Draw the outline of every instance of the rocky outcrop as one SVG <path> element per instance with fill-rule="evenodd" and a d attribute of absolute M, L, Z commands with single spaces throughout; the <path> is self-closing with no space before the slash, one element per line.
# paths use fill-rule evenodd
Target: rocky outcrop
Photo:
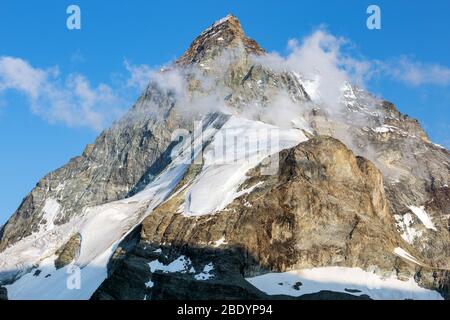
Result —
<path fill-rule="evenodd" d="M 384 101 L 379 101 L 366 92 L 351 87 L 349 97 L 344 101 L 351 112 L 340 118 L 331 117 L 324 112 L 311 112 L 310 120 L 316 133 L 330 135 L 341 140 L 356 154 L 363 156 L 373 162 L 376 167 L 382 172 L 384 179 L 384 186 L 391 214 L 397 220 L 404 220 L 405 215 L 412 217 L 411 228 L 417 231 L 414 239 L 409 239 L 410 244 L 421 254 L 428 264 L 440 269 L 450 269 L 450 234 L 448 230 L 448 217 L 450 213 L 450 209 L 446 204 L 446 186 L 450 180 L 450 154 L 446 149 L 430 142 L 427 136 L 418 121 L 400 113 L 394 104 Z M 410 210 L 410 206 L 419 207 L 424 207 L 432 220 L 436 230 L 426 228 L 423 224 Z M 398 232 L 403 233 L 400 225 Z"/>
<path fill-rule="evenodd" d="M 76 259 L 76 258 L 79 254 L 82 239 L 80 234 L 75 234 L 77 235 L 72 236 L 66 244 L 56 252 L 57 257 L 55 261 L 55 265 L 56 269 L 59 269 L 69 264 Z"/>
<path fill-rule="evenodd" d="M 185 246 L 185 248 L 160 245 L 154 246 L 142 240 L 139 235 L 139 243 L 128 251 L 123 259 L 119 261 L 110 277 L 104 282 L 92 297 L 94 299 L 151 299 L 155 300 L 166 299 L 257 299 L 265 298 L 265 294 L 254 288 L 241 277 L 239 267 L 243 262 L 239 250 L 227 249 L 223 250 L 191 247 Z M 194 268 L 200 272 L 206 264 L 210 263 L 214 264 L 213 278 L 207 281 L 200 281 L 196 280 L 193 273 L 187 272 L 166 273 L 158 271 L 151 272 L 148 263 L 159 260 L 163 263 L 168 264 L 179 257 L 181 253 L 190 259 Z"/>
<path fill-rule="evenodd" d="M 220 51 L 233 47 L 242 46 L 246 53 L 259 55 L 266 52 L 252 39 L 246 37 L 244 32 L 238 19 L 231 15 L 229 15 L 218 21 L 207 29 L 193 41 L 188 50 L 177 60 L 177 64 L 185 65 L 191 65 L 204 60 L 206 56 L 214 56 L 218 55 Z"/>
<path fill-rule="evenodd" d="M 416 282 L 420 284 L 422 287 L 429 288 L 436 290 L 447 300 L 450 300 L 450 270 L 440 270 L 425 268 L 419 268 L 415 274 L 415 278 Z"/>

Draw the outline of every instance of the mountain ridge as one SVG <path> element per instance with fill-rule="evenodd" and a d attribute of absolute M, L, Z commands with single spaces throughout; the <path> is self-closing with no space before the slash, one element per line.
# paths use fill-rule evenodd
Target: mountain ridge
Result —
<path fill-rule="evenodd" d="M 255 41 L 247 38 L 237 18 L 230 15 L 210 26 L 195 39 L 188 50 L 171 66 L 160 73 L 161 79 L 152 81 L 126 116 L 105 131 L 77 157 L 42 179 L 0 231 L 0 284 L 6 285 L 9 298 L 81 298 L 162 299 L 183 296 L 193 287 L 201 286 L 212 295 L 216 285 L 221 288 L 213 297 L 268 297 L 248 283 L 259 283 L 258 277 L 271 272 L 279 275 L 300 269 L 327 267 L 362 268 L 364 272 L 375 266 L 377 276 L 401 278 L 401 297 L 439 298 L 422 287 L 438 291 L 445 298 L 449 297 L 450 242 L 448 225 L 450 216 L 448 181 L 450 176 L 450 156 L 448 151 L 431 143 L 418 121 L 402 115 L 393 105 L 349 84 L 344 86 L 338 114 L 327 109 L 314 90 L 314 82 L 293 71 L 276 71 L 253 57 L 267 54 Z M 214 158 L 216 149 L 229 150 L 219 141 L 228 134 L 237 141 L 242 137 L 255 140 L 270 149 L 246 150 L 243 158 L 229 164 Z M 64 289 L 65 271 L 72 266 L 79 266 L 91 281 L 85 290 L 75 293 Z M 397 297 L 384 287 L 387 283 L 377 278 L 382 294 L 366 288 L 360 290 L 381 298 Z M 279 172 L 266 175 L 257 172 L 267 169 L 267 163 L 279 165 Z M 37 289 L 50 281 L 57 290 L 46 294 Z M 259 131 L 275 132 L 277 142 L 258 135 Z M 52 276 L 48 279 L 32 275 L 42 268 Z M 176 130 L 184 133 L 183 139 L 173 140 Z M 279 119 L 285 108 L 290 111 Z M 200 126 L 191 122 L 202 119 Z M 135 275 L 138 280 L 127 283 Z"/>

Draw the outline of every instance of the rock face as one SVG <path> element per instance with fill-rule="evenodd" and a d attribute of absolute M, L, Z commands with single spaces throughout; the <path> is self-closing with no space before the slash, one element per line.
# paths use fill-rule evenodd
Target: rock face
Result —
<path fill-rule="evenodd" d="M 82 155 L 73 159 L 65 166 L 49 174 L 40 181 L 33 190 L 23 201 L 19 208 L 3 227 L 0 233 L 0 251 L 20 240 L 45 227 L 46 204 L 49 199 L 56 201 L 58 205 L 58 210 L 55 215 L 54 223 L 59 226 L 69 221 L 75 216 L 80 214 L 85 207 L 109 202 L 126 197 L 155 164 L 162 160 L 161 157 L 169 145 L 172 131 L 179 125 L 174 123 L 170 115 L 164 122 L 145 117 L 134 121 L 127 121 L 130 117 L 134 119 L 143 109 L 151 107 L 155 102 L 141 99 L 123 120 L 101 134 L 93 145 L 88 145 Z M 170 101 L 161 101 L 162 104 L 170 104 Z"/>
<path fill-rule="evenodd" d="M 246 53 L 260 55 L 266 52 L 252 39 L 246 37 L 238 19 L 231 15 L 229 15 L 215 23 L 207 29 L 193 41 L 189 49 L 177 61 L 177 63 L 186 66 L 205 61 L 207 56 L 217 56 L 223 49 L 227 49 L 231 47 L 235 47 L 242 46 Z"/>
<path fill-rule="evenodd" d="M 314 81 L 291 70 L 274 70 L 261 59 L 266 53 L 257 43 L 246 36 L 238 20 L 231 15 L 213 24 L 198 36 L 181 58 L 157 75 L 164 80 L 154 79 L 130 111 L 86 148 L 83 154 L 41 180 L 24 201 L 0 232 L 0 284 L 8 284 L 9 297 L 31 297 L 14 284 L 25 280 L 36 266 L 45 268 L 50 278 L 32 277 L 30 288 L 45 286 L 58 287 L 69 265 L 80 266 L 90 281 L 82 298 L 107 299 L 241 299 L 293 298 L 288 296 L 270 295 L 257 289 L 246 279 L 267 273 L 333 266 L 367 270 L 382 277 L 411 281 L 427 289 L 438 291 L 445 298 L 449 298 L 450 240 L 449 218 L 450 214 L 450 154 L 447 150 L 432 143 L 417 121 L 400 113 L 395 106 L 347 83 L 343 85 L 339 111 L 331 111 L 314 90 Z M 212 162 L 209 151 L 223 138 L 219 133 L 230 126 L 236 137 L 267 128 L 283 131 L 289 142 L 242 171 L 228 163 Z M 192 201 L 192 190 L 197 187 L 204 191 L 200 203 L 215 198 L 224 203 L 207 212 L 193 214 L 187 209 Z M 366 299 L 371 297 L 350 291 L 340 292 L 324 290 L 302 295 L 299 299 Z M 277 174 L 264 174 L 264 165 L 275 156 Z M 47 298 L 73 298 L 74 291 L 60 290 Z M 284 107 L 296 110 L 287 121 L 278 121 Z M 257 145 L 262 151 L 267 140 L 259 139 Z M 174 139 L 173 134 L 176 130 L 184 133 Z M 301 290 L 301 283 L 295 283 L 294 290 Z M 225 179 L 220 170 L 230 173 Z M 192 122 L 202 119 L 200 127 Z M 195 135 L 199 127 L 203 137 Z M 225 189 L 234 183 L 237 189 Z M 205 188 L 199 181 L 209 181 Z"/>
<path fill-rule="evenodd" d="M 7 290 L 5 288 L 1 287 L 0 288 L 0 301 L 3 300 L 7 300 Z"/>
<path fill-rule="evenodd" d="M 364 121 L 364 126 L 352 125 L 350 118 L 336 124 L 317 117 L 315 123 L 317 132 L 324 134 L 330 134 L 346 143 L 358 154 L 367 157 L 381 170 L 385 178 L 384 183 L 389 205 L 392 213 L 397 222 L 397 227 L 403 238 L 428 259 L 426 263 L 439 268 L 446 269 L 450 268 L 450 233 L 446 232 L 448 228 L 448 216 L 450 212 L 448 206 L 443 204 L 448 196 L 447 184 L 450 176 L 449 151 L 430 142 L 417 120 L 401 114 L 392 103 L 382 102 L 379 106 L 379 110 Z M 434 229 L 425 227 L 418 217 L 412 214 L 411 207 L 424 207 L 434 222 Z M 362 110 L 366 108 L 361 101 L 367 100 L 367 93 L 352 90 L 356 99 L 348 99 L 346 104 L 354 110 Z M 408 229 L 417 231 L 407 236 Z M 410 220 L 407 226 L 401 221 Z"/>

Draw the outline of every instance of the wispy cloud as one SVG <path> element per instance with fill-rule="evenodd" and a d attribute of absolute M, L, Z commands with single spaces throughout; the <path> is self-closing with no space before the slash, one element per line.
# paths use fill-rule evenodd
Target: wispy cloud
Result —
<path fill-rule="evenodd" d="M 15 89 L 27 94 L 30 98 L 35 99 L 39 96 L 39 93 L 42 89 L 43 85 L 49 76 L 58 74 L 58 69 L 51 69 L 45 70 L 33 68 L 29 63 L 21 59 L 12 57 L 0 57 L 0 90 L 2 91 L 8 89 Z"/>
<path fill-rule="evenodd" d="M 332 83 L 321 83 L 322 91 L 326 92 L 333 88 L 334 92 L 344 80 L 363 86 L 373 79 L 389 79 L 413 86 L 431 85 L 438 86 L 450 86 L 450 68 L 436 63 L 424 63 L 405 55 L 384 60 L 368 59 L 360 56 L 349 50 L 353 45 L 349 39 L 334 36 L 322 26 L 300 41 L 293 39 L 288 42 L 289 54 L 283 57 L 275 52 L 261 58 L 265 63 L 277 68 L 283 68 L 297 71 L 307 77 L 312 77 L 316 74 L 324 75 Z"/>
<path fill-rule="evenodd" d="M 254 57 L 255 61 L 270 67 L 276 70 L 288 70 L 295 71 L 307 79 L 316 81 L 317 85 L 317 91 L 320 96 L 320 100 L 333 109 L 331 111 L 341 108 L 340 99 L 344 83 L 349 82 L 363 86 L 372 72 L 372 66 L 370 61 L 356 59 L 345 52 L 346 46 L 350 43 L 347 39 L 334 36 L 321 27 L 300 41 L 293 39 L 288 42 L 288 55 L 282 56 L 276 52 L 272 52 L 265 56 Z"/>
<path fill-rule="evenodd" d="M 85 57 L 81 51 L 79 50 L 77 50 L 71 54 L 70 58 L 70 62 L 74 64 L 82 63 L 86 61 Z"/>
<path fill-rule="evenodd" d="M 125 60 L 124 63 L 127 70 L 131 75 L 127 81 L 127 85 L 133 87 L 137 87 L 143 91 L 148 85 L 150 80 L 154 75 L 155 71 L 150 66 L 144 64 L 140 65 L 135 65 L 131 64 L 128 60 Z"/>
<path fill-rule="evenodd" d="M 21 93 L 28 99 L 32 111 L 36 114 L 52 123 L 60 123 L 73 127 L 87 127 L 96 130 L 103 129 L 125 112 L 134 101 L 138 94 L 144 90 L 152 79 L 164 89 L 179 92 L 186 91 L 186 82 L 183 76 L 175 71 L 161 73 L 159 69 L 152 68 L 147 65 L 134 65 L 125 59 L 124 68 L 120 73 L 120 81 L 110 85 L 102 83 L 94 85 L 84 75 L 76 74 L 62 75 L 58 67 L 44 68 L 35 67 L 27 61 L 18 57 L 0 56 L 0 105 L 8 103 L 1 97 L 1 93 L 11 89 Z M 289 53 L 285 56 L 275 52 L 261 57 L 255 57 L 261 63 L 274 69 L 284 69 L 296 71 L 306 78 L 314 79 L 319 76 L 317 91 L 320 95 L 320 99 L 330 107 L 338 107 L 343 83 L 348 81 L 364 87 L 373 79 L 389 79 L 413 86 L 429 85 L 442 86 L 450 86 L 450 68 L 437 64 L 419 62 L 407 56 L 396 57 L 383 61 L 363 58 L 348 49 L 353 46 L 350 40 L 332 35 L 322 26 L 301 40 L 289 40 L 288 45 Z"/>
<path fill-rule="evenodd" d="M 64 78 L 57 67 L 46 69 L 37 68 L 21 58 L 2 56 L 0 60 L 0 93 L 9 90 L 14 90 L 22 94 L 28 99 L 30 107 L 33 112 L 51 123 L 61 123 L 71 127 L 87 127 L 97 131 L 102 129 L 122 114 L 129 106 L 131 102 L 121 88 L 114 88 L 103 83 L 93 86 L 86 77 L 80 74 L 70 74 Z"/>
<path fill-rule="evenodd" d="M 384 75 L 393 79 L 404 83 L 408 85 L 415 86 L 427 85 L 446 86 L 450 86 L 450 68 L 438 64 L 418 62 L 406 56 L 401 57 L 383 62 L 374 63 Z"/>

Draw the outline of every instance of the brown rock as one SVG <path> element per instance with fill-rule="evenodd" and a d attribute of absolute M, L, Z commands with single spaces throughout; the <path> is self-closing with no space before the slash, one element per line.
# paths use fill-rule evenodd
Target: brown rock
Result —
<path fill-rule="evenodd" d="M 66 244 L 56 252 L 58 256 L 56 260 L 55 261 L 55 265 L 56 269 L 59 269 L 71 263 L 78 255 L 80 250 L 81 244 L 82 239 L 80 234 L 75 234 L 77 235 L 72 236 Z"/>

